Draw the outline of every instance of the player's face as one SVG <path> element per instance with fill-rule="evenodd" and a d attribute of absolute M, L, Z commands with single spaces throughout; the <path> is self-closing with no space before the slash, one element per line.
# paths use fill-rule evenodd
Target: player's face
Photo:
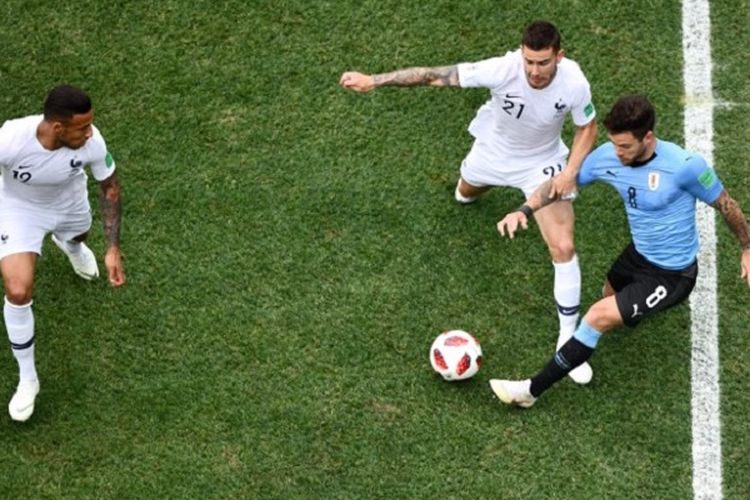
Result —
<path fill-rule="evenodd" d="M 71 149 L 77 149 L 83 146 L 92 135 L 93 131 L 92 126 L 94 114 L 92 110 L 84 114 L 74 114 L 70 119 L 65 122 L 56 122 L 55 127 L 58 142 L 62 145 Z"/>
<path fill-rule="evenodd" d="M 625 132 L 613 134 L 609 134 L 609 137 L 614 146 L 617 157 L 623 165 L 631 165 L 636 162 L 640 161 L 644 161 L 648 159 L 651 153 L 650 149 L 652 142 L 653 134 L 649 131 L 642 140 L 637 139 L 632 132 Z"/>
<path fill-rule="evenodd" d="M 562 49 L 556 53 L 552 47 L 536 51 L 522 45 L 522 54 L 527 81 L 532 88 L 538 89 L 542 89 L 548 86 L 552 81 L 555 75 L 558 64 L 564 56 Z"/>

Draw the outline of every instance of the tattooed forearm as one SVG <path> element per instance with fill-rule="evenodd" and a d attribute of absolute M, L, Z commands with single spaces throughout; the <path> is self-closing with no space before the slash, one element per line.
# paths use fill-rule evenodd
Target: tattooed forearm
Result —
<path fill-rule="evenodd" d="M 457 66 L 453 66 L 435 67 L 431 68 L 419 67 L 409 68 L 383 74 L 373 75 L 375 86 L 416 86 L 421 85 L 444 86 L 458 86 L 459 82 Z"/>
<path fill-rule="evenodd" d="M 100 183 L 100 204 L 104 228 L 104 232 L 108 247 L 119 247 L 120 241 L 121 207 L 121 188 L 115 172 L 110 177 Z"/>
<path fill-rule="evenodd" d="M 713 204 L 713 205 L 722 215 L 730 229 L 737 237 L 743 249 L 750 249 L 750 232 L 746 218 L 739 205 L 725 190 Z"/>
<path fill-rule="evenodd" d="M 553 182 L 553 179 L 549 179 L 540 185 L 529 198 L 526 204 L 536 210 L 544 207 L 558 200 L 559 196 L 550 197 L 550 193 Z"/>

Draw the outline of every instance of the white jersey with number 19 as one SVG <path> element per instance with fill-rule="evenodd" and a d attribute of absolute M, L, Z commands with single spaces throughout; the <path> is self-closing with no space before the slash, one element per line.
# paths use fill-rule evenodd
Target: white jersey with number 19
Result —
<path fill-rule="evenodd" d="M 34 115 L 6 121 L 0 129 L 0 169 L 2 169 L 2 182 L 0 186 L 0 207 L 32 207 L 38 210 L 58 212 L 76 213 L 89 210 L 88 194 L 86 182 L 87 178 L 84 168 L 89 167 L 95 179 L 101 181 L 111 176 L 115 168 L 114 162 L 106 147 L 105 141 L 97 128 L 93 126 L 93 135 L 81 148 L 75 149 L 64 147 L 53 150 L 46 150 L 37 139 L 37 128 L 43 119 L 43 115 Z"/>

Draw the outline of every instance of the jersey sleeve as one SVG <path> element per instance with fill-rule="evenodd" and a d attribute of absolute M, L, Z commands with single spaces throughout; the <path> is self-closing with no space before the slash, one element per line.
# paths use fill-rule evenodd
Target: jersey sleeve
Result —
<path fill-rule="evenodd" d="M 589 184 L 597 179 L 596 171 L 596 167 L 599 161 L 599 159 L 602 155 L 604 150 L 603 145 L 588 154 L 584 160 L 580 169 L 579 170 L 577 178 L 577 183 L 581 186 Z"/>
<path fill-rule="evenodd" d="M 581 127 L 586 125 L 596 118 L 596 111 L 592 101 L 592 97 L 589 83 L 580 72 L 580 81 L 575 94 L 575 101 L 571 106 L 571 116 L 575 125 Z"/>
<path fill-rule="evenodd" d="M 460 87 L 465 88 L 493 88 L 499 86 L 508 79 L 512 63 L 510 51 L 505 56 L 492 58 L 476 62 L 458 64 L 457 67 Z"/>
<path fill-rule="evenodd" d="M 110 177 L 115 170 L 115 163 L 111 154 L 107 149 L 106 142 L 98 129 L 94 126 L 92 136 L 90 140 L 92 149 L 92 159 L 89 164 L 90 170 L 94 178 L 98 181 L 102 181 Z"/>
<path fill-rule="evenodd" d="M 712 167 L 708 165 L 704 158 L 698 155 L 694 154 L 687 158 L 683 167 L 678 173 L 676 181 L 679 186 L 690 193 L 698 199 L 708 204 L 715 202 L 724 189 L 723 185 Z"/>

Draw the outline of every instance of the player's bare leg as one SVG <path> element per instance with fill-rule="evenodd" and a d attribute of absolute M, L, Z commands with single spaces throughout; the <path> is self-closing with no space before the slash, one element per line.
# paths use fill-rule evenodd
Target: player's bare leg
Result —
<path fill-rule="evenodd" d="M 31 252 L 23 252 L 9 255 L 3 258 L 0 264 L 5 288 L 4 319 L 7 332 L 13 353 L 19 367 L 19 383 L 15 392 L 9 403 L 9 413 L 12 419 L 18 421 L 26 421 L 33 414 L 36 395 L 39 391 L 39 386 L 34 357 L 34 321 L 32 307 L 33 280 L 37 255 Z"/>
<path fill-rule="evenodd" d="M 554 295 L 557 306 L 558 316 L 560 326 L 556 349 L 560 349 L 573 335 L 576 330 L 579 316 L 581 288 L 581 277 L 580 268 L 575 251 L 574 240 L 574 212 L 571 202 L 558 202 L 547 206 L 535 212 L 534 216 L 549 250 L 555 271 L 554 284 Z M 584 363 L 570 372 L 570 376 L 576 383 L 583 384 L 589 383 L 593 375 L 589 363 Z"/>
<path fill-rule="evenodd" d="M 608 296 L 595 303 L 587 312 L 573 336 L 561 346 L 552 359 L 532 378 L 518 381 L 494 379 L 490 380 L 490 385 L 494 393 L 502 402 L 527 408 L 533 405 L 543 392 L 570 373 L 571 369 L 586 363 L 594 351 L 602 335 L 611 329 L 622 325 L 623 321 L 616 303 L 615 296 Z"/>
<path fill-rule="evenodd" d="M 477 197 L 489 190 L 492 186 L 475 186 L 466 182 L 463 178 L 459 177 L 454 194 L 456 201 L 463 204 L 468 204 L 476 201 Z"/>

